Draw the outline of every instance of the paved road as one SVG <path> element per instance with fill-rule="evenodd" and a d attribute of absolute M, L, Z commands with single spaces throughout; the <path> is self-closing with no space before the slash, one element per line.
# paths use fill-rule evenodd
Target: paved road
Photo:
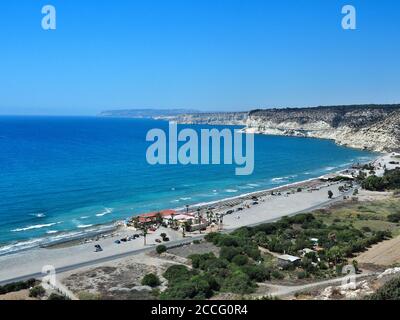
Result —
<path fill-rule="evenodd" d="M 154 250 L 154 246 L 144 248 L 132 250 L 126 252 L 105 257 L 97 259 L 75 264 L 68 265 L 63 267 L 57 268 L 56 272 L 59 274 L 81 268 L 99 264 L 104 263 L 138 254 L 149 251 Z M 312 211 L 325 207 L 328 205 L 338 202 L 342 200 L 344 195 L 349 195 L 353 193 L 352 189 L 336 198 L 328 200 L 318 205 L 307 208 L 307 209 L 292 213 L 290 216 Z M 41 272 L 24 275 L 20 277 L 2 280 L 0 281 L 0 285 L 4 285 L 10 283 L 27 280 L 33 278 L 42 278 L 43 274 Z M 194 240 L 198 240 L 204 238 L 204 235 L 197 235 L 192 237 L 172 242 L 168 245 L 169 248 L 177 246 L 186 244 L 190 244 Z M 254 226 L 267 223 L 275 222 L 281 218 L 276 219 L 272 219 L 257 223 L 249 226 Z M 231 229 L 222 231 L 228 233 L 233 231 L 236 229 Z"/>

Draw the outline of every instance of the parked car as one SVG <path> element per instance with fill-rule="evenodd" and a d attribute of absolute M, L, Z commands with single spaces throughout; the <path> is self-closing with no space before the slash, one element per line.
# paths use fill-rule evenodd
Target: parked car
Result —
<path fill-rule="evenodd" d="M 157 243 L 161 243 L 163 242 L 159 239 L 156 239 L 155 242 Z"/>
<path fill-rule="evenodd" d="M 103 251 L 102 247 L 101 246 L 97 244 L 96 246 L 95 244 L 95 252 L 99 252 Z"/>
<path fill-rule="evenodd" d="M 228 215 L 235 213 L 234 212 L 234 210 L 229 210 L 225 213 Z"/>
<path fill-rule="evenodd" d="M 116 244 L 120 244 L 122 242 L 120 240 L 116 240 L 114 243 Z"/>

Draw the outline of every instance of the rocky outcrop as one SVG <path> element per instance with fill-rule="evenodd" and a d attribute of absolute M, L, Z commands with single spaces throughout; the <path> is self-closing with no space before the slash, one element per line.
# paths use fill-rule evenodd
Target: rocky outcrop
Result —
<path fill-rule="evenodd" d="M 397 151 L 400 149 L 400 105 L 373 105 L 365 106 L 346 106 L 330 107 L 279 109 L 257 110 L 250 112 L 246 124 L 246 132 L 265 134 L 294 136 L 320 138 L 335 140 L 338 144 L 352 147 L 382 152 Z"/>

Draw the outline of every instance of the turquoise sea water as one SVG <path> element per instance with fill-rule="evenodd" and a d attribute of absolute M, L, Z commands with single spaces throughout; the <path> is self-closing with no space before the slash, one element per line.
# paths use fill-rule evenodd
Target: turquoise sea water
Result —
<path fill-rule="evenodd" d="M 311 178 L 346 167 L 355 162 L 366 162 L 377 154 L 338 146 L 332 141 L 289 137 L 255 136 L 255 170 L 251 176 L 235 176 L 235 165 L 180 165 L 150 166 L 146 160 L 146 150 L 150 143 L 145 141 L 146 133 L 153 128 L 162 128 L 167 131 L 168 123 L 163 121 L 85 117 L 0 117 L 0 254 L 36 246 L 44 241 L 52 241 L 92 231 L 102 225 L 148 211 L 170 208 L 180 208 L 189 205 L 213 201 Z M 198 130 L 207 126 L 194 126 L 186 126 Z"/>

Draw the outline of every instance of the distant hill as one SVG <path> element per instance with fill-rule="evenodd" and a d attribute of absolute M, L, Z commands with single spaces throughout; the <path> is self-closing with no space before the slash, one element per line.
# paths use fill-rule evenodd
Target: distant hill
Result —
<path fill-rule="evenodd" d="M 166 117 L 170 117 L 177 116 L 182 114 L 195 113 L 200 113 L 196 110 L 184 109 L 125 109 L 123 110 L 110 110 L 101 112 L 98 116 L 109 117 L 115 117 L 138 118 L 149 118 Z"/>

